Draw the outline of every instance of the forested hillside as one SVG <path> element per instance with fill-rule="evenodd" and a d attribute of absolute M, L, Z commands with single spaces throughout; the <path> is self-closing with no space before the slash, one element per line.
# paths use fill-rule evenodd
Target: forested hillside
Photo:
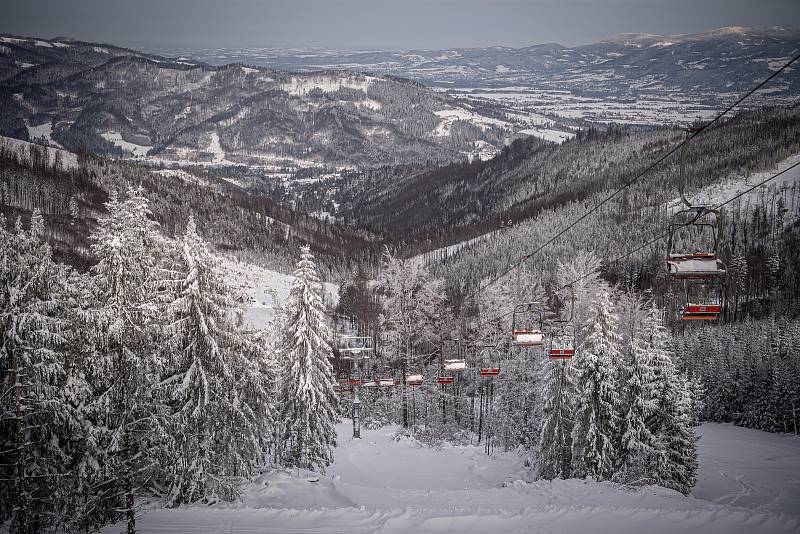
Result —
<path fill-rule="evenodd" d="M 126 163 L 88 157 L 81 158 L 80 164 L 68 167 L 63 164 L 63 151 L 52 150 L 58 157 L 49 156 L 50 149 L 32 144 L 0 140 L 0 213 L 6 216 L 6 224 L 11 227 L 18 216 L 27 220 L 34 209 L 44 216 L 46 237 L 53 244 L 56 255 L 84 268 L 94 262 L 88 237 L 105 211 L 102 205 L 112 192 L 122 192 L 131 187 L 142 187 L 149 199 L 153 215 L 164 235 L 173 237 L 182 233 L 189 215 L 193 215 L 199 228 L 216 248 L 285 273 L 291 271 L 291 254 L 298 244 L 309 243 L 319 252 L 327 277 L 347 270 L 360 261 L 370 261 L 373 245 L 347 229 L 295 211 L 274 201 L 268 193 L 251 193 L 211 174 L 188 181 L 186 173 L 157 173 Z"/>
<path fill-rule="evenodd" d="M 508 133 L 504 129 L 507 123 L 479 113 L 475 105 L 466 105 L 408 80 L 336 70 L 300 74 L 234 64 L 214 67 L 180 58 L 164 58 L 91 43 L 9 37 L 0 37 L 0 105 L 4 111 L 0 125 L 0 134 L 25 140 L 36 139 L 77 152 L 144 159 L 153 164 L 251 166 L 282 174 L 288 169 L 329 166 L 333 168 L 430 161 L 442 163 L 476 157 L 482 146 L 500 147 Z"/>
<path fill-rule="evenodd" d="M 456 243 L 576 202 L 593 204 L 598 194 L 617 187 L 639 173 L 663 153 L 683 139 L 684 132 L 678 129 L 612 128 L 603 131 L 589 130 L 560 145 L 531 138 L 516 141 L 490 161 L 445 166 L 434 169 L 388 168 L 348 176 L 337 197 L 341 204 L 338 213 L 353 224 L 402 242 L 409 253 Z M 796 105 L 742 113 L 694 138 L 686 152 L 687 187 L 696 190 L 706 185 L 763 170 L 800 150 L 800 108 Z M 652 209 L 677 196 L 679 173 L 679 155 L 675 154 L 652 171 L 614 205 L 621 220 L 639 216 L 635 210 Z"/>

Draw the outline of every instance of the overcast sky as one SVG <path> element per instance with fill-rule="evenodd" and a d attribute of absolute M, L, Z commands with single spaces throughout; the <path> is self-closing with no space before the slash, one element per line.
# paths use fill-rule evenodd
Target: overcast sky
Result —
<path fill-rule="evenodd" d="M 622 32 L 691 33 L 731 25 L 751 26 L 800 25 L 800 0 L 349 0 L 0 0 L 0 32 L 45 37 L 63 36 L 141 48 L 178 46 L 199 47 L 315 47 L 349 49 L 391 49 L 396 50 L 504 45 L 516 47 L 555 41 L 568 46 L 593 42 Z"/>

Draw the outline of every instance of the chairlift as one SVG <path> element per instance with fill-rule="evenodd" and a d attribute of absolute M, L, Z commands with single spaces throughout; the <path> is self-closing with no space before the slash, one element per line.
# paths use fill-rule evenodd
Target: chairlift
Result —
<path fill-rule="evenodd" d="M 342 359 L 351 360 L 358 360 L 369 359 L 371 354 L 374 350 L 374 345 L 372 337 L 368 336 L 357 336 L 343 335 L 338 338 L 337 347 Z"/>
<path fill-rule="evenodd" d="M 392 387 L 396 385 L 396 380 L 391 378 L 385 378 L 381 379 L 375 379 L 367 381 L 362 382 L 361 387 Z"/>
<path fill-rule="evenodd" d="M 550 335 L 550 342 L 548 354 L 548 358 L 552 360 L 568 360 L 574 357 L 575 351 L 574 306 L 575 301 L 574 288 L 569 286 L 571 297 L 570 311 L 569 318 L 554 320 Z"/>
<path fill-rule="evenodd" d="M 467 368 L 466 359 L 448 359 L 444 361 L 444 369 L 447 371 L 463 371 Z"/>
<path fill-rule="evenodd" d="M 406 374 L 406 386 L 421 386 L 423 383 L 423 376 L 420 374 Z"/>
<path fill-rule="evenodd" d="M 479 357 L 481 362 L 481 366 L 478 371 L 479 376 L 485 378 L 492 378 L 499 377 L 500 373 L 500 359 L 499 352 L 495 349 L 491 347 L 486 347 L 480 352 Z"/>
<path fill-rule="evenodd" d="M 439 355 L 439 364 L 440 368 L 443 368 L 447 362 L 455 362 L 464 360 L 463 351 L 463 347 L 460 339 L 442 339 Z"/>
<path fill-rule="evenodd" d="M 575 353 L 574 340 L 574 325 L 567 323 L 557 327 L 558 331 L 553 334 L 550 339 L 550 345 L 548 353 L 548 358 L 552 360 L 568 360 L 574 357 Z"/>
<path fill-rule="evenodd" d="M 722 311 L 721 304 L 722 280 L 728 272 L 726 266 L 719 256 L 719 246 L 722 230 L 722 213 L 713 206 L 701 205 L 694 205 L 686 199 L 684 192 L 685 186 L 685 151 L 690 139 L 697 133 L 698 129 L 689 129 L 681 152 L 680 179 L 679 187 L 681 200 L 686 207 L 676 212 L 670 221 L 667 248 L 667 269 L 672 280 L 683 282 L 684 303 L 677 308 L 680 320 L 716 320 Z M 678 237 L 688 233 L 693 235 L 693 250 L 678 250 Z M 697 234 L 709 237 L 705 243 L 697 239 Z M 708 297 L 709 293 L 716 296 L 715 300 Z"/>
<path fill-rule="evenodd" d="M 684 284 L 685 304 L 678 307 L 678 316 L 681 321 L 712 320 L 717 320 L 721 314 L 722 308 L 722 291 L 721 284 L 711 284 L 707 282 L 699 282 L 692 280 L 684 280 Z"/>
<path fill-rule="evenodd" d="M 463 348 L 460 339 L 448 339 L 442 340 L 441 349 L 439 355 L 439 368 L 440 373 L 437 379 L 437 384 L 444 386 L 455 383 L 455 378 L 452 373 L 456 371 L 463 371 L 466 367 L 466 362 L 463 356 Z"/>
<path fill-rule="evenodd" d="M 516 346 L 527 347 L 542 346 L 544 343 L 544 336 L 542 332 L 543 317 L 541 311 L 535 311 L 534 307 L 538 306 L 538 302 L 530 302 L 517 305 L 514 309 L 512 317 L 512 344 Z"/>
<path fill-rule="evenodd" d="M 679 210 L 673 215 L 669 227 L 667 250 L 667 264 L 668 272 L 673 280 L 704 280 L 724 277 L 728 269 L 718 257 L 719 237 L 721 218 L 720 211 L 708 206 L 689 206 L 685 209 Z M 700 233 L 710 236 L 711 240 L 706 244 L 695 241 L 695 250 L 678 250 L 676 241 L 681 232 L 687 232 L 687 229 L 698 229 Z"/>

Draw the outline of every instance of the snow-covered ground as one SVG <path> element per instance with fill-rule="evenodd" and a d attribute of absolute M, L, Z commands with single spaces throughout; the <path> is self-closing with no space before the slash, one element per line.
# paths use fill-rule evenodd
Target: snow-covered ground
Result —
<path fill-rule="evenodd" d="M 546 128 L 526 128 L 528 129 L 519 130 L 517 133 L 536 137 L 561 144 L 565 141 L 575 137 L 574 133 Z"/>
<path fill-rule="evenodd" d="M 397 427 L 362 431 L 363 440 L 352 440 L 349 419 L 338 426 L 339 440 L 335 462 L 324 475 L 286 470 L 264 474 L 244 489 L 241 502 L 162 509 L 144 502 L 137 525 L 141 533 L 289 533 L 293 532 L 316 533 L 539 533 L 665 533 L 774 534 L 800 531 L 800 439 L 794 436 L 777 435 L 720 424 L 705 424 L 699 429 L 700 472 L 693 498 L 660 488 L 623 489 L 613 484 L 579 480 L 527 482 L 527 472 L 516 452 L 499 452 L 487 458 L 480 446 L 429 448 L 409 439 L 395 439 Z M 105 528 L 104 534 L 121 532 L 122 523 Z"/>
<path fill-rule="evenodd" d="M 692 203 L 700 203 L 714 205 L 718 205 L 739 193 L 746 190 L 777 173 L 786 169 L 800 162 L 800 154 L 796 154 L 783 160 L 772 169 L 746 176 L 731 176 L 691 196 Z M 769 182 L 769 187 L 778 188 L 785 186 L 790 187 L 794 184 L 800 182 L 800 166 L 799 166 L 785 172 L 780 176 Z"/>
<path fill-rule="evenodd" d="M 250 299 L 245 305 L 244 323 L 247 328 L 262 329 L 266 327 L 274 315 L 276 308 L 285 304 L 293 281 L 293 276 L 264 268 L 254 264 L 240 261 L 228 256 L 219 257 L 221 271 L 226 282 L 239 291 L 245 294 Z M 338 301 L 338 288 L 335 284 L 323 283 L 323 289 L 326 294 L 325 299 L 335 305 Z"/>
<path fill-rule="evenodd" d="M 111 131 L 100 134 L 103 138 L 115 145 L 130 153 L 135 157 L 144 157 L 148 154 L 146 153 L 154 147 L 150 146 L 140 145 L 126 141 L 122 137 L 120 132 Z"/>
<path fill-rule="evenodd" d="M 58 149 L 64 148 L 52 138 L 53 128 L 52 122 L 48 121 L 40 125 L 32 126 L 26 121 L 26 125 L 30 139 L 32 140 L 36 139 L 43 138 L 48 142 L 51 147 L 60 148 Z"/>
<path fill-rule="evenodd" d="M 794 185 L 800 183 L 800 166 L 789 169 L 792 165 L 800 163 L 800 154 L 796 154 L 781 161 L 773 168 L 769 170 L 744 176 L 732 176 L 726 177 L 701 190 L 687 195 L 689 201 L 695 205 L 719 205 L 738 194 L 782 171 L 787 171 L 764 186 L 755 190 L 751 193 L 742 197 L 742 206 L 757 205 L 758 191 L 765 191 L 769 189 L 778 190 L 784 187 L 790 188 Z M 683 205 L 679 197 L 669 202 L 667 207 L 672 211 L 682 209 Z"/>
<path fill-rule="evenodd" d="M 434 112 L 441 120 L 434 131 L 432 135 L 441 137 L 450 135 L 450 129 L 453 123 L 457 121 L 466 121 L 474 124 L 484 130 L 490 127 L 506 128 L 510 127 L 510 123 L 481 115 L 463 108 L 449 108 L 435 111 Z"/>
<path fill-rule="evenodd" d="M 693 495 L 698 498 L 722 504 L 800 515 L 800 440 L 797 436 L 773 434 L 729 425 L 707 423 L 700 427 L 699 453 L 700 473 Z"/>

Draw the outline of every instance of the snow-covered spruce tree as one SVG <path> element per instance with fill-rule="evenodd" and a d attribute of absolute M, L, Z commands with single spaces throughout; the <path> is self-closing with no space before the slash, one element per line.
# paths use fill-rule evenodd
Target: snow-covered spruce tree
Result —
<path fill-rule="evenodd" d="M 689 401 L 690 405 L 690 422 L 691 426 L 695 427 L 700 425 L 702 420 L 702 415 L 705 409 L 705 388 L 702 379 L 698 373 L 691 375 L 687 375 L 689 389 L 691 393 Z M 778 384 L 782 377 L 777 369 L 772 369 L 775 377 L 774 383 Z M 780 391 L 780 388 L 776 388 L 772 391 Z M 779 403 L 773 403 L 776 405 Z"/>
<path fill-rule="evenodd" d="M 616 454 L 614 449 L 619 397 L 616 388 L 616 369 L 620 359 L 619 338 L 617 331 L 618 318 L 615 313 L 609 290 L 603 288 L 594 300 L 589 320 L 585 328 L 584 341 L 577 352 L 576 365 L 578 376 L 574 427 L 572 432 L 573 452 L 573 475 L 579 477 L 589 476 L 599 480 L 607 479 L 612 475 Z"/>
<path fill-rule="evenodd" d="M 624 385 L 621 403 L 620 441 L 618 449 L 618 472 L 615 478 L 626 483 L 644 484 L 653 482 L 649 468 L 655 446 L 654 438 L 647 426 L 647 421 L 654 408 L 654 396 L 653 347 L 649 333 L 642 329 L 637 319 L 631 326 L 632 330 L 626 349 L 620 374 L 620 383 Z"/>
<path fill-rule="evenodd" d="M 551 480 L 555 478 L 568 478 L 572 473 L 572 434 L 574 415 L 574 401 L 575 391 L 572 362 L 566 361 L 548 361 L 545 365 L 539 396 L 543 405 L 541 410 L 542 414 L 541 430 L 535 451 L 534 464 L 536 477 Z"/>
<path fill-rule="evenodd" d="M 326 324 L 321 295 L 321 286 L 310 247 L 304 245 L 294 273 L 294 280 L 287 300 L 285 341 L 279 358 L 280 388 L 281 460 L 285 466 L 324 470 L 333 460 L 333 448 L 336 444 L 335 424 L 337 420 L 338 400 L 334 391 L 333 369 L 329 360 L 332 350 L 330 345 L 331 334 Z"/>
<path fill-rule="evenodd" d="M 19 218 L 12 232 L 5 231 L 6 221 L 0 216 L 0 392 L 0 479 L 0 524 L 7 521 L 14 532 L 34 532 L 73 519 L 72 497 L 69 493 L 70 457 L 68 428 L 76 419 L 75 411 L 63 398 L 61 391 L 65 376 L 63 351 L 67 327 L 63 314 L 67 268 L 53 261 L 50 248 L 44 239 L 44 223 L 39 211 L 32 214 L 29 232 L 24 230 Z"/>
<path fill-rule="evenodd" d="M 206 245 L 198 234 L 194 220 L 190 218 L 184 235 L 179 242 L 177 297 L 168 307 L 172 321 L 166 329 L 170 336 L 168 345 L 174 356 L 171 375 L 161 383 L 168 388 L 173 407 L 170 426 L 180 454 L 170 471 L 169 504 L 199 501 L 210 502 L 219 498 L 229 500 L 236 496 L 236 484 L 241 478 L 250 475 L 255 465 L 263 459 L 264 446 L 269 436 L 268 416 L 271 397 L 262 368 L 264 355 L 260 349 L 237 328 L 231 292 L 216 270 L 216 264 Z"/>
<path fill-rule="evenodd" d="M 644 322 L 643 333 L 648 342 L 653 373 L 653 387 L 651 395 L 654 405 L 647 422 L 647 427 L 654 440 L 654 454 L 649 471 L 657 484 L 688 494 L 695 482 L 697 466 L 696 436 L 691 425 L 691 392 L 684 376 L 680 375 L 674 366 L 668 346 L 668 334 L 663 322 L 663 313 L 653 304 Z"/>
<path fill-rule="evenodd" d="M 86 315 L 93 331 L 93 366 L 96 370 L 94 387 L 99 394 L 87 411 L 96 426 L 106 428 L 105 434 L 99 437 L 104 454 L 99 483 L 104 490 L 98 494 L 96 507 L 109 510 L 125 510 L 129 533 L 135 530 L 134 495 L 163 472 L 169 457 L 170 439 L 164 427 L 165 407 L 154 391 L 163 371 L 162 359 L 158 357 L 157 328 L 158 313 L 156 284 L 159 258 L 163 245 L 142 190 L 130 189 L 122 202 L 114 194 L 106 205 L 108 216 L 98 221 L 98 229 L 92 236 L 92 251 L 99 261 L 91 270 L 93 285 L 93 307 Z"/>

